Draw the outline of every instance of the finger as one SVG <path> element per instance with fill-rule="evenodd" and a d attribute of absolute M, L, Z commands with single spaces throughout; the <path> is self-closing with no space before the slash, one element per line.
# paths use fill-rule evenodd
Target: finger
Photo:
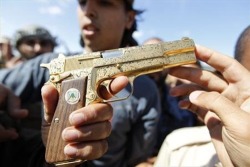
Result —
<path fill-rule="evenodd" d="M 171 75 L 173 75 L 179 78 L 185 79 L 195 83 L 199 85 L 205 89 L 221 92 L 225 89 L 227 88 L 228 84 L 225 80 L 220 77 L 216 75 L 211 72 L 196 68 L 188 67 L 177 67 L 169 70 Z"/>
<path fill-rule="evenodd" d="M 21 103 L 20 99 L 11 92 L 9 92 L 7 100 L 7 109 L 11 117 L 19 119 L 24 118 L 28 115 L 28 110 L 24 109 L 20 109 L 21 105 Z"/>
<path fill-rule="evenodd" d="M 28 115 L 28 111 L 24 109 L 20 109 L 21 103 L 19 98 L 11 91 L 7 88 L 1 84 L 0 85 L 0 106 L 2 109 L 3 110 L 7 110 L 11 117 L 19 119 L 26 117 Z"/>
<path fill-rule="evenodd" d="M 245 100 L 240 106 L 241 109 L 249 113 L 250 113 L 250 98 L 249 98 L 245 99 Z M 248 95 L 248 97 L 249 97 L 249 96 Z"/>
<path fill-rule="evenodd" d="M 102 98 L 105 99 L 109 99 L 113 97 L 113 95 L 114 95 L 123 89 L 127 85 L 129 81 L 127 77 L 123 76 L 120 76 L 118 77 L 113 80 L 112 81 L 109 85 L 108 91 L 107 88 L 105 86 L 101 86 L 97 89 L 100 89 L 98 90 L 101 95 Z"/>
<path fill-rule="evenodd" d="M 123 76 L 121 76 L 116 78 L 111 82 L 111 83 L 109 88 L 112 94 L 115 94 L 122 90 L 127 85 L 129 81 L 127 77 Z"/>
<path fill-rule="evenodd" d="M 192 112 L 197 115 L 198 119 L 206 124 L 209 129 L 211 128 L 211 129 L 215 127 L 216 126 L 221 123 L 220 119 L 219 118 L 216 114 L 212 112 L 207 110 L 207 109 L 201 107 L 193 104 L 188 100 L 181 100 L 179 103 L 180 108 L 191 111 Z"/>
<path fill-rule="evenodd" d="M 11 114 L 10 115 L 14 118 L 21 119 L 27 117 L 29 113 L 27 109 L 12 109 L 14 110 L 10 111 Z"/>
<path fill-rule="evenodd" d="M 75 111 L 70 114 L 69 119 L 70 122 L 72 126 L 78 126 L 95 123 L 98 122 L 106 121 L 111 119 L 113 114 L 113 109 L 110 104 L 104 103 L 106 104 L 100 103 L 98 103 L 94 105 L 89 105 Z"/>
<path fill-rule="evenodd" d="M 190 94 L 190 100 L 191 102 L 199 107 L 203 108 L 216 114 L 226 127 L 227 126 L 238 124 L 238 119 L 239 121 L 241 117 L 247 117 L 246 112 L 243 112 L 239 107 L 223 96 L 217 92 L 208 92 L 200 91 L 196 91 Z"/>
<path fill-rule="evenodd" d="M 197 115 L 199 119 L 203 122 L 205 122 L 205 117 L 208 112 L 208 111 L 191 103 L 189 99 L 188 98 L 184 98 L 186 99 L 180 100 L 179 105 L 180 108 L 186 110 L 188 110 L 193 113 Z"/>
<path fill-rule="evenodd" d="M 87 142 L 71 144 L 66 145 L 64 149 L 64 153 L 68 156 L 72 158 L 77 159 L 91 160 L 96 159 L 100 157 L 107 151 L 108 147 L 108 145 L 106 140 L 101 140 L 92 142 Z"/>
<path fill-rule="evenodd" d="M 169 92 L 171 96 L 176 96 L 174 97 L 181 96 L 187 96 L 192 92 L 196 90 L 202 90 L 202 88 L 196 84 L 195 84 L 189 83 L 191 84 L 181 84 L 172 88 L 171 88 Z"/>
<path fill-rule="evenodd" d="M 42 87 L 41 94 L 42 92 L 42 97 L 44 105 L 44 118 L 47 122 L 51 122 L 52 118 L 56 108 L 58 100 L 58 96 L 59 96 L 57 91 L 56 88 L 55 88 L 51 85 L 45 85 Z"/>
<path fill-rule="evenodd" d="M 204 62 L 205 62 L 214 68 L 222 73 L 225 79 L 231 82 L 236 82 L 241 80 L 243 75 L 249 75 L 249 74 L 248 70 L 244 68 L 241 64 L 234 59 L 230 57 L 214 51 L 209 49 L 202 46 L 196 45 L 196 54 L 197 58 Z"/>
<path fill-rule="evenodd" d="M 15 129 L 5 129 L 1 124 L 0 127 L 0 135 L 1 133 L 0 138 L 0 142 L 2 142 L 12 140 L 17 139 L 19 135 L 18 134 Z"/>
<path fill-rule="evenodd" d="M 71 127 L 64 129 L 64 131 L 62 133 L 63 140 L 64 140 L 67 142 L 78 142 L 95 140 L 99 140 L 107 138 L 110 135 L 111 131 L 111 125 L 110 121 L 106 121 L 104 122 L 99 123 L 83 126 L 85 127 L 74 128 L 76 127 Z"/>

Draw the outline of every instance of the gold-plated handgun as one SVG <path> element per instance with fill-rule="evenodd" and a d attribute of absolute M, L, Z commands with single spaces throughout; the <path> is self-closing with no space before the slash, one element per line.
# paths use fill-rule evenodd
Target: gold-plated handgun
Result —
<path fill-rule="evenodd" d="M 63 152 L 64 147 L 66 144 L 61 138 L 62 131 L 65 127 L 70 126 L 68 120 L 69 115 L 72 111 L 94 102 L 109 102 L 126 99 L 129 95 L 125 97 L 115 97 L 108 100 L 103 98 L 99 95 L 97 90 L 100 85 L 104 85 L 108 88 L 109 83 L 118 76 L 124 75 L 128 77 L 133 90 L 133 81 L 137 76 L 161 71 L 166 68 L 188 64 L 195 63 L 196 59 L 194 51 L 195 49 L 195 45 L 192 39 L 184 38 L 180 40 L 169 42 L 163 42 L 158 44 L 154 44 L 103 51 L 84 54 L 67 57 L 61 55 L 57 58 L 53 60 L 48 64 L 41 64 L 42 67 L 48 67 L 50 74 L 50 78 L 48 82 L 56 87 L 59 93 L 59 100 L 51 125 L 47 141 L 46 152 L 46 162 L 58 165 L 62 164 L 75 163 L 82 161 L 69 158 Z"/>

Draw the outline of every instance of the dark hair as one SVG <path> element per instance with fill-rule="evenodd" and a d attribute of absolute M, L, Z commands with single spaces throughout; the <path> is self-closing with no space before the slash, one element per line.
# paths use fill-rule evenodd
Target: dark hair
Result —
<path fill-rule="evenodd" d="M 16 48 L 18 48 L 21 43 L 26 39 L 33 38 L 43 39 L 48 41 L 49 42 L 53 45 L 53 47 L 57 46 L 56 38 L 52 36 L 50 32 L 44 27 L 37 25 L 28 25 L 16 31 L 13 37 L 13 41 Z"/>
<path fill-rule="evenodd" d="M 138 45 L 138 42 L 134 39 L 132 35 L 133 35 L 133 34 L 137 29 L 137 21 L 136 18 L 131 28 L 129 29 L 125 29 L 122 40 L 121 45 L 121 47 L 131 46 L 135 46 Z M 138 10 L 133 8 L 133 0 L 124 0 L 125 6 L 126 11 L 131 11 L 131 10 L 135 12 L 137 16 L 143 13 L 143 10 Z"/>
<path fill-rule="evenodd" d="M 132 35 L 133 35 L 133 34 L 137 29 L 137 21 L 136 18 L 131 28 L 129 29 L 125 29 L 124 32 L 122 40 L 120 45 L 121 49 L 122 47 L 133 46 L 137 46 L 138 44 L 138 42 L 134 39 Z M 137 16 L 138 16 L 144 12 L 144 10 L 138 10 L 133 8 L 133 0 L 124 0 L 125 10 L 127 11 L 131 11 L 131 10 L 135 12 Z M 81 35 L 80 36 L 80 44 L 83 48 L 84 46 L 84 42 Z"/>
<path fill-rule="evenodd" d="M 246 27 L 240 35 L 236 43 L 234 57 L 237 61 L 241 62 L 242 60 L 242 58 L 245 52 L 245 49 L 248 42 L 249 44 L 250 40 L 250 25 L 247 27 Z"/>

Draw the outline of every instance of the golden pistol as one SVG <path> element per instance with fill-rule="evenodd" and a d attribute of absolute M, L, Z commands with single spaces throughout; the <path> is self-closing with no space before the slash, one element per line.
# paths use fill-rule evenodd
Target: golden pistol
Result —
<path fill-rule="evenodd" d="M 183 38 L 183 39 L 175 41 L 132 47 L 82 54 L 66 57 L 60 54 L 58 58 L 52 60 L 49 64 L 41 64 L 42 67 L 46 67 L 49 69 L 50 77 L 48 82 L 56 87 L 59 93 L 59 100 L 51 125 L 47 141 L 46 152 L 46 162 L 58 165 L 63 164 L 76 163 L 82 161 L 67 157 L 63 152 L 64 147 L 66 144 L 61 138 L 62 130 L 70 125 L 68 119 L 70 113 L 75 110 L 91 103 L 100 102 L 109 102 L 126 99 L 131 95 L 133 91 L 124 97 L 115 97 L 111 99 L 105 99 L 100 96 L 98 92 L 98 88 L 101 84 L 109 88 L 109 83 L 115 78 L 119 76 L 127 76 L 129 79 L 132 90 L 133 90 L 133 82 L 136 77 L 145 74 L 161 71 L 167 68 L 177 66 L 194 63 L 196 62 L 195 51 L 195 45 L 193 40 L 188 38 Z"/>

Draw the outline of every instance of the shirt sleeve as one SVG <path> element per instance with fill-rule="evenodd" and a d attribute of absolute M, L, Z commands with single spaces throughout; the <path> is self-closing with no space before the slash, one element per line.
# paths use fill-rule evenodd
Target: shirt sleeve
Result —
<path fill-rule="evenodd" d="M 0 82 L 10 88 L 15 94 L 21 98 L 22 103 L 31 102 L 36 102 L 41 100 L 41 89 L 45 82 L 48 80 L 49 76 L 49 72 L 47 69 L 40 67 L 41 62 L 42 63 L 49 63 L 52 58 L 56 58 L 57 54 L 52 53 L 48 53 L 48 54 L 41 55 L 35 58 L 18 65 L 16 67 L 9 69 L 1 69 L 0 72 Z"/>

